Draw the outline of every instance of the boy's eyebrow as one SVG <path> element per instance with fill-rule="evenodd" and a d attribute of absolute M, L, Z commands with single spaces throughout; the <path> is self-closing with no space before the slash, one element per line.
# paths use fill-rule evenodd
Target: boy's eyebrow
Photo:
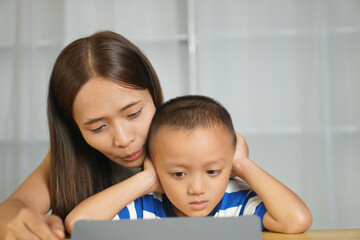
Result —
<path fill-rule="evenodd" d="M 167 164 L 166 162 L 166 166 L 171 167 L 184 167 L 184 164 L 181 164 L 172 162 L 168 162 Z"/>
<path fill-rule="evenodd" d="M 214 164 L 223 163 L 225 162 L 225 159 L 221 158 L 217 158 L 213 160 L 208 162 L 206 165 L 210 165 Z"/>
<path fill-rule="evenodd" d="M 123 111 L 139 103 L 141 100 L 138 101 L 130 103 L 119 110 L 119 112 Z M 84 124 L 84 125 L 88 125 L 101 120 L 105 118 L 103 117 L 99 117 L 101 118 L 92 119 L 88 121 L 85 123 Z"/>
<path fill-rule="evenodd" d="M 205 164 L 205 166 L 208 166 L 214 164 L 219 164 L 219 163 L 221 164 L 225 162 L 225 159 L 221 158 L 217 158 L 213 160 L 212 160 Z M 184 164 L 179 163 L 175 163 L 170 161 L 166 165 L 169 167 L 180 167 L 187 168 L 188 166 Z"/>

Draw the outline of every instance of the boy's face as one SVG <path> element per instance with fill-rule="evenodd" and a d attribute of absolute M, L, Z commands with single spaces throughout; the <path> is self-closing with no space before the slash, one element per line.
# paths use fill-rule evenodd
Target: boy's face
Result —
<path fill-rule="evenodd" d="M 210 129 L 197 129 L 193 131 L 180 130 L 174 131 L 170 131 L 166 128 L 159 130 L 152 140 L 153 151 L 152 158 L 162 186 L 167 196 L 173 205 L 173 209 L 178 216 L 200 217 L 207 216 L 219 202 L 224 195 L 229 179 L 231 171 L 234 152 L 234 148 L 231 136 L 228 130 L 221 126 L 215 126 Z"/>

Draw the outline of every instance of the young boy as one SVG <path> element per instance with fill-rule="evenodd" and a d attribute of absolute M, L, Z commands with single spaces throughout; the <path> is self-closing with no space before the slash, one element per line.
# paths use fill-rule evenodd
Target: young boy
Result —
<path fill-rule="evenodd" d="M 81 219 L 126 219 L 171 217 L 178 216 L 200 217 L 209 216 L 220 217 L 246 215 L 256 215 L 260 217 L 263 224 L 263 229 L 287 233 L 297 233 L 306 231 L 311 225 L 312 219 L 310 211 L 298 196 L 247 158 L 247 156 L 234 157 L 237 138 L 230 116 L 226 109 L 214 100 L 203 96 L 185 96 L 170 100 L 158 109 L 154 117 L 149 131 L 148 144 L 148 151 L 152 160 L 145 160 L 144 171 L 138 173 L 138 180 L 127 180 L 113 186 L 93 196 L 79 204 L 67 217 L 65 223 L 67 230 L 71 232 L 74 222 Z M 230 175 L 239 177 L 247 182 L 231 177 Z"/>
<path fill-rule="evenodd" d="M 246 214 L 256 214 L 262 219 L 266 211 L 265 207 L 260 198 L 244 182 L 229 178 L 231 173 L 234 153 L 236 145 L 236 136 L 229 113 L 219 104 L 210 98 L 199 96 L 186 96 L 171 100 L 158 110 L 153 119 L 148 138 L 148 150 L 165 194 L 151 193 L 137 199 L 119 212 L 116 218 L 124 219 L 173 217 L 178 216 L 200 217 L 207 216 L 236 216 Z"/>

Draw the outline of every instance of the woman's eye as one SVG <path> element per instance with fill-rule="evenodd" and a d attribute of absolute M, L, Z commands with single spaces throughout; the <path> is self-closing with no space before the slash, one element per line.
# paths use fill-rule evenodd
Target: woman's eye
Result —
<path fill-rule="evenodd" d="M 141 113 L 142 109 L 142 107 L 140 110 L 134 113 L 128 115 L 129 118 L 135 118 L 136 117 Z"/>
<path fill-rule="evenodd" d="M 210 175 L 217 175 L 222 171 L 220 170 L 210 170 L 206 172 Z"/>
<path fill-rule="evenodd" d="M 178 178 L 182 177 L 186 174 L 183 172 L 174 172 L 176 173 L 172 173 L 171 175 Z"/>
<path fill-rule="evenodd" d="M 101 126 L 95 129 L 91 130 L 92 132 L 96 133 L 101 131 L 105 126 L 106 125 L 101 125 Z"/>

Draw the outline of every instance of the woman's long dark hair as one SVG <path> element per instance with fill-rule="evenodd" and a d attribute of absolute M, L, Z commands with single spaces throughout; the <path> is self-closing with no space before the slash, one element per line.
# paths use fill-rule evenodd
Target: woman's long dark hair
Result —
<path fill-rule="evenodd" d="M 72 209 L 83 200 L 96 193 L 116 183 L 125 179 L 131 175 L 128 169 L 115 163 L 87 144 L 73 118 L 72 108 L 76 96 L 82 86 L 90 79 L 94 77 L 102 77 L 107 78 L 134 89 L 148 89 L 152 97 L 156 108 L 162 104 L 163 100 L 162 92 L 158 78 L 151 64 L 142 52 L 132 43 L 120 35 L 112 32 L 108 31 L 96 33 L 90 36 L 76 40 L 67 46 L 59 55 L 54 65 L 50 79 L 48 97 L 48 120 L 50 136 L 50 151 L 51 157 L 49 179 L 50 184 L 51 204 L 52 213 L 60 216 L 63 220 Z"/>

